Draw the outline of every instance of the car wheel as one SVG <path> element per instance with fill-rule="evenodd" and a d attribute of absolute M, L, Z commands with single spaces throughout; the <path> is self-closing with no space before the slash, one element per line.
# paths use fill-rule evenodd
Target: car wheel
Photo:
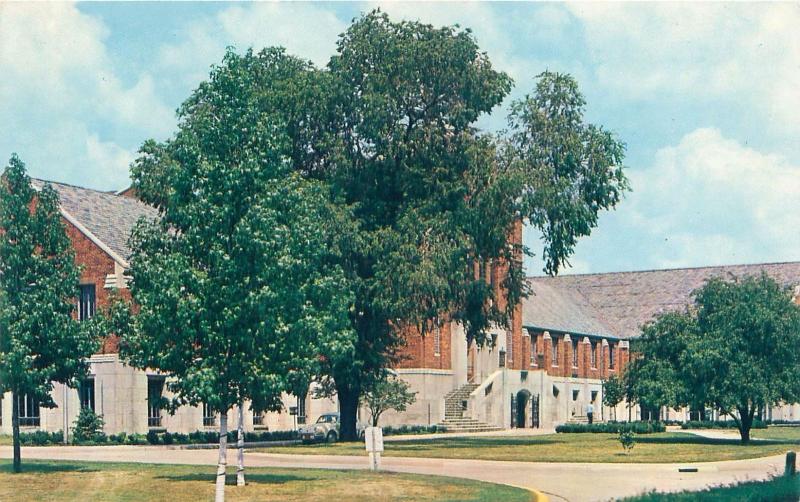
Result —
<path fill-rule="evenodd" d="M 327 443 L 334 443 L 338 440 L 338 436 L 336 432 L 334 431 L 330 431 L 332 432 L 329 432 L 326 438 Z"/>

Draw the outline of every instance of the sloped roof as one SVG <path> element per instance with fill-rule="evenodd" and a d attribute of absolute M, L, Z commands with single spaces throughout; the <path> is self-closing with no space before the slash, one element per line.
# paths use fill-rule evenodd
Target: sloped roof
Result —
<path fill-rule="evenodd" d="M 532 294 L 523 303 L 523 325 L 565 332 L 611 336 L 625 339 L 639 336 L 641 326 L 650 321 L 659 313 L 682 310 L 692 301 L 691 293 L 702 286 L 706 280 L 715 277 L 727 278 L 760 275 L 762 271 L 784 285 L 793 286 L 800 284 L 800 262 L 775 263 L 689 268 L 612 273 L 567 275 L 555 277 L 532 277 L 528 279 Z"/>
<path fill-rule="evenodd" d="M 136 199 L 116 194 L 112 192 L 105 192 L 66 184 L 33 179 L 32 183 L 35 188 L 40 189 L 45 183 L 49 183 L 58 192 L 62 209 L 74 218 L 98 239 L 115 253 L 126 260 L 130 257 L 131 251 L 127 244 L 128 239 L 137 221 L 142 217 L 153 219 L 158 216 L 157 210 Z"/>

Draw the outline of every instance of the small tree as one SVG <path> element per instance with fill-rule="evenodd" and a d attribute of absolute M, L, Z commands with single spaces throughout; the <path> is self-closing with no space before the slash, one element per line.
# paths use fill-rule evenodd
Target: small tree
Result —
<path fill-rule="evenodd" d="M 340 212 L 328 204 L 329 192 L 318 183 L 302 179 L 288 168 L 287 158 L 290 147 L 279 120 L 242 105 L 252 101 L 245 62 L 229 53 L 221 70 L 217 68 L 180 108 L 181 127 L 174 138 L 162 144 L 146 142 L 132 170 L 134 185 L 142 198 L 162 211 L 158 222 L 140 222 L 132 238 L 131 293 L 140 310 L 134 318 L 134 329 L 123 338 L 123 353 L 136 368 L 158 368 L 170 377 L 166 385 L 173 394 L 167 409 L 203 403 L 220 414 L 219 458 L 216 482 L 216 501 L 223 501 L 226 474 L 228 411 L 249 401 L 254 410 L 279 410 L 282 406 L 281 395 L 310 380 L 322 359 L 353 354 L 348 315 L 352 304 L 350 290 L 333 256 L 337 251 L 335 236 L 347 226 L 339 220 Z"/>
<path fill-rule="evenodd" d="M 74 262 L 74 254 L 61 219 L 58 194 L 47 184 L 37 193 L 32 186 L 23 162 L 14 154 L 4 173 L 0 187 L 0 302 L 0 390 L 12 392 L 13 472 L 21 472 L 19 429 L 19 402 L 26 395 L 42 407 L 55 407 L 52 397 L 53 382 L 72 384 L 88 370 L 87 360 L 96 349 L 99 341 L 92 330 L 83 329 L 73 316 L 78 289 L 79 271 Z"/>
<path fill-rule="evenodd" d="M 758 277 L 749 277 L 727 281 L 717 278 L 712 279 L 694 293 L 694 305 L 685 313 L 666 313 L 644 329 L 643 335 L 633 349 L 639 354 L 628 367 L 634 395 L 645 404 L 665 404 L 674 407 L 690 406 L 700 409 L 706 406 L 712 406 L 731 416 L 737 424 L 743 444 L 749 442 L 753 418 L 759 408 L 786 402 L 796 402 L 800 394 L 800 309 L 792 300 L 793 290 L 781 285 L 765 274 Z"/>
<path fill-rule="evenodd" d="M 88 407 L 82 407 L 74 424 L 73 429 L 73 437 L 76 442 L 89 440 L 93 440 L 103 432 L 104 422 L 102 415 L 95 413 L 95 411 Z"/>
<path fill-rule="evenodd" d="M 370 413 L 372 426 L 378 426 L 379 419 L 382 413 L 389 410 L 394 410 L 398 412 L 404 412 L 407 407 L 415 402 L 416 392 L 411 392 L 406 382 L 392 375 L 387 374 L 373 383 L 366 392 L 364 398 L 364 402 Z"/>
<path fill-rule="evenodd" d="M 621 429 L 618 437 L 618 441 L 619 441 L 624 450 L 626 455 L 634 448 L 636 441 L 636 437 L 634 431 Z"/>
<path fill-rule="evenodd" d="M 619 375 L 615 374 L 603 381 L 603 404 L 608 407 L 612 408 L 614 413 L 614 420 L 617 420 L 616 412 L 616 408 L 619 403 L 622 402 L 626 394 L 624 380 Z"/>

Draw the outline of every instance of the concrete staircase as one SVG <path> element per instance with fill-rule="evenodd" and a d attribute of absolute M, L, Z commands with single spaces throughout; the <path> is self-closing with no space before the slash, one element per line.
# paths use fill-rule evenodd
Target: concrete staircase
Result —
<path fill-rule="evenodd" d="M 585 415 L 574 415 L 566 422 L 569 423 L 573 423 L 588 424 L 588 417 Z"/>
<path fill-rule="evenodd" d="M 501 428 L 484 423 L 465 415 L 466 403 L 470 395 L 479 386 L 476 384 L 466 384 L 448 393 L 445 397 L 445 420 L 437 424 L 446 428 L 447 432 L 483 432 L 501 430 Z"/>

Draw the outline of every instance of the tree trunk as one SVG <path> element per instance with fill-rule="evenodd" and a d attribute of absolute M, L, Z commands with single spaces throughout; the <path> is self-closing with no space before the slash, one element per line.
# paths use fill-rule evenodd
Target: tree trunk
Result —
<path fill-rule="evenodd" d="M 19 420 L 19 409 L 18 392 L 14 391 L 12 394 L 12 416 L 13 450 L 13 473 L 21 473 L 21 460 Z"/>
<path fill-rule="evenodd" d="M 340 428 L 340 435 L 342 440 L 347 441 L 355 441 L 358 439 L 357 434 L 357 429 L 356 424 L 357 420 L 358 404 L 360 389 L 354 389 L 349 388 L 345 389 L 337 389 L 340 409 L 340 417 L 341 421 Z"/>
<path fill-rule="evenodd" d="M 219 453 L 218 467 L 215 488 L 215 502 L 224 502 L 225 498 L 225 487 L 227 464 L 227 420 L 228 418 L 227 411 L 220 413 Z"/>
<path fill-rule="evenodd" d="M 741 442 L 745 444 L 749 443 L 750 439 L 750 433 L 752 425 L 753 419 L 753 413 L 747 408 L 740 408 L 739 410 L 740 420 L 739 427 L 741 438 Z"/>
<path fill-rule="evenodd" d="M 245 484 L 244 450 L 244 431 L 243 408 L 243 403 L 240 401 L 238 408 L 238 430 L 237 447 L 238 451 L 237 476 L 237 486 L 244 486 Z"/>

